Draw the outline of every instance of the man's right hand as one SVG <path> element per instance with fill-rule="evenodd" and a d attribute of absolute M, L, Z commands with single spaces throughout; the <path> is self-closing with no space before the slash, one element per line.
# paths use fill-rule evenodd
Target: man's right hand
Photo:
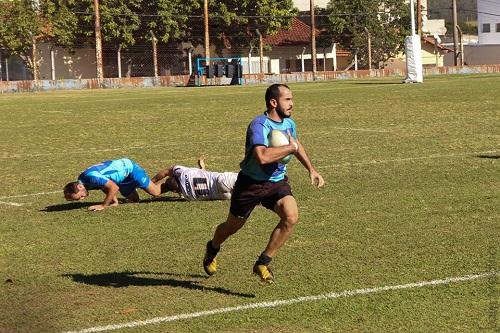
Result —
<path fill-rule="evenodd" d="M 297 141 L 291 134 L 290 136 L 290 132 L 288 132 L 289 144 L 289 145 L 293 146 L 295 150 L 294 153 L 298 151 L 299 146 Z"/>

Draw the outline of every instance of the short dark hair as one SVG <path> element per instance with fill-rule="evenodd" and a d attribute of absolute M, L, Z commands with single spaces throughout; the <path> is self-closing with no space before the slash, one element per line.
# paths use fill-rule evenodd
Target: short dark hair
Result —
<path fill-rule="evenodd" d="M 279 99 L 280 95 L 280 87 L 285 87 L 283 88 L 291 89 L 285 84 L 272 84 L 272 85 L 268 87 L 266 91 L 265 96 L 266 107 L 269 109 L 270 107 L 270 103 L 271 99 Z"/>
<path fill-rule="evenodd" d="M 73 181 L 75 182 L 71 182 L 65 185 L 63 191 L 65 196 L 70 194 L 77 193 L 78 193 L 78 187 L 77 187 L 79 183 L 78 181 Z"/>

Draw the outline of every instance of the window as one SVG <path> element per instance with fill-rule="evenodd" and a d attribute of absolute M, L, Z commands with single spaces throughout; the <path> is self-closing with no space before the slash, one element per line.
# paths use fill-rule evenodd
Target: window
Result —
<path fill-rule="evenodd" d="M 482 24 L 482 32 L 485 33 L 489 33 L 490 31 L 490 24 L 488 23 L 484 23 L 486 24 Z"/>
<path fill-rule="evenodd" d="M 500 23 L 497 23 L 496 26 L 496 32 L 500 32 Z"/>

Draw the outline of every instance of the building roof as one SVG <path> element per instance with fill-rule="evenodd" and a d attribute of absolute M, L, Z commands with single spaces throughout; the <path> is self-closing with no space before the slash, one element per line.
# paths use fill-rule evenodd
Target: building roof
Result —
<path fill-rule="evenodd" d="M 422 40 L 424 44 L 427 43 L 432 45 L 436 45 L 436 40 L 431 36 L 424 36 L 422 39 Z M 437 49 L 440 51 L 445 52 L 453 52 L 453 49 L 447 47 L 443 45 L 438 43 L 437 45 Z"/>
<path fill-rule="evenodd" d="M 311 27 L 298 19 L 299 18 L 292 18 L 291 26 L 290 30 L 279 30 L 275 35 L 264 37 L 264 43 L 272 46 L 297 45 L 310 44 L 311 38 Z M 317 35 L 320 32 L 316 29 Z"/>

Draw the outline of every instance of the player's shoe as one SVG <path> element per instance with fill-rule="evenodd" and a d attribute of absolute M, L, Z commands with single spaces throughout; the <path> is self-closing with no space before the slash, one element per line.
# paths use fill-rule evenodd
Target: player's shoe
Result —
<path fill-rule="evenodd" d="M 217 268 L 217 264 L 216 257 L 218 250 L 216 252 L 211 245 L 211 241 L 209 241 L 206 246 L 206 250 L 205 255 L 203 261 L 203 267 L 206 273 L 210 276 L 211 276 L 216 273 Z"/>
<path fill-rule="evenodd" d="M 270 284 L 274 283 L 274 276 L 270 268 L 266 265 L 258 263 L 255 263 L 254 267 L 253 268 L 253 272 L 260 277 L 261 281 L 261 282 L 265 283 Z"/>

